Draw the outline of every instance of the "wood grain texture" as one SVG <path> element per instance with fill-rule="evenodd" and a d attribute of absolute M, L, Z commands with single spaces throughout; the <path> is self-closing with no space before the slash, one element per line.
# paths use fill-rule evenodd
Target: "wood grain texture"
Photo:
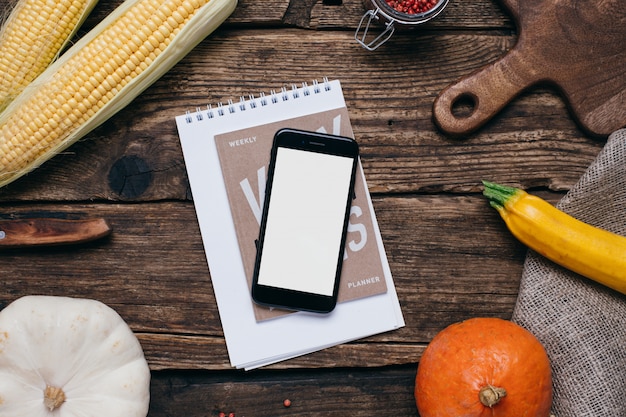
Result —
<path fill-rule="evenodd" d="M 255 372 L 254 378 L 229 371 L 223 376 L 218 373 L 201 374 L 193 373 L 156 373 L 151 388 L 153 395 L 149 416 L 180 416 L 197 417 L 218 416 L 221 411 L 227 416 L 232 412 L 236 416 L 344 416 L 369 417 L 379 415 L 416 416 L 417 412 L 413 397 L 412 383 L 415 377 L 415 365 L 389 368 L 385 373 L 378 369 L 359 369 L 292 372 L 288 371 L 272 372 Z M 287 408 L 282 404 L 285 399 L 291 399 L 291 406 Z"/>
<path fill-rule="evenodd" d="M 605 137 L 626 125 L 626 49 L 623 44 L 626 37 L 626 14 L 622 1 L 557 1 L 549 0 L 536 3 L 514 0 L 502 0 L 513 15 L 519 29 L 519 39 L 516 45 L 501 58 L 443 90 L 434 103 L 435 120 L 442 130 L 453 135 L 466 135 L 479 128 L 496 114 L 522 91 L 540 82 L 553 84 L 563 91 L 564 97 L 571 107 L 573 115 L 584 129 L 591 134 Z M 455 114 L 455 103 L 464 98 L 470 100 L 473 106 L 471 114 L 460 116 Z"/>
<path fill-rule="evenodd" d="M 62 219 L 105 218 L 114 231 L 106 238 L 74 247 L 16 249 L 0 252 L 0 308 L 28 293 L 95 298 L 117 310 L 137 334 L 153 373 L 149 417 L 183 416 L 204 417 L 234 412 L 237 417 L 417 415 L 412 393 L 415 370 L 421 354 L 434 335 L 449 324 L 475 316 L 511 318 L 527 249 L 513 238 L 481 193 L 482 178 L 528 189 L 555 203 L 579 178 L 604 145 L 603 139 L 589 137 L 576 123 L 558 90 L 542 85 L 525 90 L 479 130 L 455 140 L 444 135 L 433 122 L 432 105 L 438 94 L 447 86 L 508 53 L 519 41 L 513 16 L 497 1 L 451 2 L 442 16 L 419 30 L 398 30 L 391 40 L 372 54 L 355 42 L 353 34 L 365 9 L 362 0 L 327 1 L 321 0 L 241 0 L 233 15 L 168 73 L 98 129 L 27 176 L 0 190 L 0 219 L 47 217 Z M 235 371 L 230 366 L 175 124 L 174 117 L 196 107 L 324 77 L 341 79 L 354 131 L 361 148 L 363 165 L 406 323 L 402 329 L 338 346 L 251 372 Z M 81 32 L 101 21 L 121 0 L 100 0 Z M 294 403 L 287 409 L 281 403 L 287 397 Z"/>
<path fill-rule="evenodd" d="M 193 206 L 191 202 L 155 202 L 138 204 L 92 204 L 4 206 L 4 211 L 18 217 L 40 216 L 55 217 L 79 216 L 88 213 L 107 219 L 114 233 L 104 239 L 73 248 L 35 248 L 2 252 L 2 261 L 5 272 L 0 303 L 7 304 L 18 296 L 32 293 L 94 298 L 114 307 L 140 337 L 152 369 L 226 369 L 228 364 L 221 327 Z M 417 361 L 424 345 L 445 326 L 473 315 L 487 315 L 509 318 L 515 301 L 525 249 L 507 233 L 498 216 L 481 196 L 425 196 L 375 197 L 373 201 L 406 322 L 405 328 L 283 363 L 276 367 L 323 367 L 380 366 Z"/>
<path fill-rule="evenodd" d="M 185 169 L 173 115 L 247 94 L 253 94 L 327 76 L 341 79 L 355 133 L 361 145 L 364 166 L 371 192 L 435 192 L 440 191 L 477 192 L 482 178 L 534 187 L 544 186 L 559 191 L 570 188 L 602 147 L 601 141 L 591 141 L 582 134 L 571 119 L 563 102 L 551 89 L 528 92 L 505 110 L 478 134 L 455 140 L 447 138 L 437 130 L 432 120 L 432 103 L 438 92 L 450 82 L 486 61 L 494 60 L 512 45 L 513 38 L 489 35 L 427 35 L 416 40 L 412 34 L 401 35 L 373 55 L 359 47 L 348 32 L 322 32 L 285 29 L 280 31 L 240 30 L 219 32 L 195 49 L 175 68 L 129 105 L 129 111 L 120 112 L 85 138 L 32 173 L 0 190 L 0 201 L 79 200 L 143 201 L 190 198 Z M 152 182 L 141 186 L 142 193 L 121 188 L 124 176 L 138 181 L 139 174 Z M 318 61 L 308 59 L 309 51 L 323 51 L 323 58 Z"/>

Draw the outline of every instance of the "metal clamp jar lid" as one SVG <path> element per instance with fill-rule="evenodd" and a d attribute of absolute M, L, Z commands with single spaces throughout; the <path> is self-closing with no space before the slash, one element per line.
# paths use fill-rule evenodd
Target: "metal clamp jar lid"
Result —
<path fill-rule="evenodd" d="M 402 3 L 419 5 L 420 0 L 406 1 L 376 0 L 366 0 L 366 6 L 375 7 L 366 12 L 361 19 L 355 33 L 355 40 L 368 50 L 373 51 L 390 39 L 395 31 L 395 24 L 405 27 L 414 27 L 429 21 L 439 15 L 447 5 L 449 0 L 437 0 L 434 5 L 429 5 L 424 11 L 410 12 L 399 11 L 392 7 L 392 3 Z M 367 41 L 370 25 L 374 21 L 384 24 L 384 30 L 369 41 Z"/>

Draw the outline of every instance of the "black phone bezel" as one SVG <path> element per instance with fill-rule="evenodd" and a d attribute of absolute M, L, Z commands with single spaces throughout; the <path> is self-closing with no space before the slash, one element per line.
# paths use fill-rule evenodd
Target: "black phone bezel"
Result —
<path fill-rule="evenodd" d="M 343 249 L 345 244 L 352 200 L 354 196 L 354 187 L 358 162 L 359 150 L 357 142 L 352 138 L 315 132 L 286 128 L 280 130 L 275 134 L 272 147 L 259 234 L 256 244 L 257 250 L 253 274 L 252 297 L 257 304 L 265 306 L 291 310 L 325 313 L 331 312 L 336 307 L 341 272 L 343 261 Z M 271 196 L 277 152 L 279 147 L 289 148 L 348 157 L 353 158 L 353 164 L 345 211 L 342 233 L 332 296 L 298 291 L 277 287 L 258 284 L 258 273 L 263 250 L 263 244 L 267 219 L 267 209 Z"/>

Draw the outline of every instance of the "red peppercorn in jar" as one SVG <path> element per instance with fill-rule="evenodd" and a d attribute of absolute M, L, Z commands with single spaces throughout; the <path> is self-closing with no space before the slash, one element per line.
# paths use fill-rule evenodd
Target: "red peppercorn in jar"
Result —
<path fill-rule="evenodd" d="M 361 19 L 355 34 L 355 38 L 365 49 L 374 50 L 387 41 L 394 34 L 396 22 L 399 26 L 414 27 L 429 21 L 440 14 L 447 5 L 448 0 L 365 0 L 366 6 L 370 6 L 374 9 L 369 9 Z M 370 41 L 366 41 L 370 30 L 370 26 L 373 21 L 379 22 L 384 24 L 385 28 L 380 34 L 374 36 Z"/>
<path fill-rule="evenodd" d="M 386 3 L 391 7 L 398 12 L 402 13 L 411 14 L 415 14 L 424 13 L 433 8 L 437 4 L 437 0 L 386 0 Z"/>

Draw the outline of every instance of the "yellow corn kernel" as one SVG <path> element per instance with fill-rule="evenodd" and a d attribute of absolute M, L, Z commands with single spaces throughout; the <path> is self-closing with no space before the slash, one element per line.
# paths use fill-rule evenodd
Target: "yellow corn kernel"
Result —
<path fill-rule="evenodd" d="M 19 96 L 0 116 L 0 188 L 28 172 L 69 146 L 121 109 L 180 60 L 196 45 L 223 22 L 235 10 L 236 0 L 127 0 L 53 64 Z M 150 35 L 163 34 L 162 49 L 149 48 Z"/>
<path fill-rule="evenodd" d="M 97 0 L 19 0 L 0 31 L 0 112 L 4 109 L 22 90 L 48 67 L 63 49 L 97 2 Z"/>

